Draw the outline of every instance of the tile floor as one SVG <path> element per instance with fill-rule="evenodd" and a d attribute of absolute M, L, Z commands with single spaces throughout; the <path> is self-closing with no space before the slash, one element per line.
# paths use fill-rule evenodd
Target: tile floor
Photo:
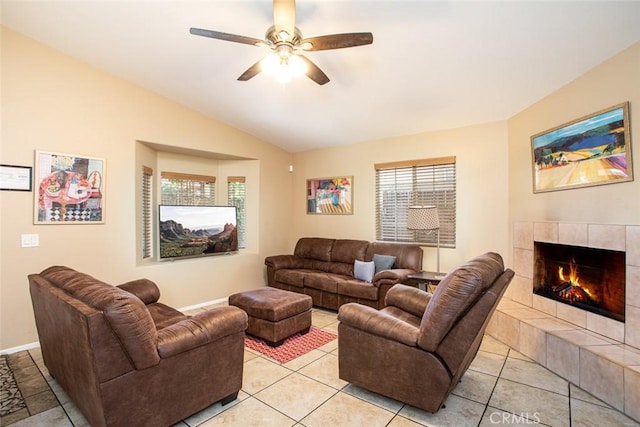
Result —
<path fill-rule="evenodd" d="M 216 404 L 177 424 L 181 427 L 192 426 L 304 426 L 308 427 L 331 426 L 365 426 L 370 427 L 527 425 L 566 426 L 640 426 L 634 421 L 495 339 L 486 336 L 476 358 L 443 408 L 436 414 L 428 413 L 348 384 L 338 378 L 338 349 L 337 340 L 283 365 L 249 350 L 245 351 L 244 382 L 238 399 L 225 407 Z M 84 426 L 88 424 L 65 394 L 45 371 L 39 349 L 34 349 L 29 352 L 42 371 L 61 405 L 10 425 L 17 427 L 28 426 Z M 313 326 L 337 333 L 338 323 L 334 312 L 313 309 Z"/>

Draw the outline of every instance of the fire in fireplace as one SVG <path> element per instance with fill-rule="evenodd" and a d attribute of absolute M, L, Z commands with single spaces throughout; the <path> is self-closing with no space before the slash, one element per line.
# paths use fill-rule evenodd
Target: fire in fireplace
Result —
<path fill-rule="evenodd" d="M 625 317 L 625 252 L 583 247 L 536 242 L 534 242 L 534 268 L 533 283 L 534 293 L 551 299 L 623 322 Z"/>

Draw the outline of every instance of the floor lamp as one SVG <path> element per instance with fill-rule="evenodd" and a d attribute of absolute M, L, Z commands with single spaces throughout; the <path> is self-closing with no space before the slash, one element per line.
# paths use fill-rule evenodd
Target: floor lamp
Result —
<path fill-rule="evenodd" d="M 436 206 L 412 206 L 408 208 L 407 228 L 411 230 L 435 230 L 437 234 L 437 267 L 436 278 L 439 279 L 443 277 L 440 273 L 440 238 L 439 233 L 440 225 L 438 211 Z"/>

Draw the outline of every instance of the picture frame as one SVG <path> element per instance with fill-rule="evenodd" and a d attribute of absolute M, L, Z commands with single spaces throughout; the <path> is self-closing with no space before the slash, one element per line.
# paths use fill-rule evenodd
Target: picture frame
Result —
<path fill-rule="evenodd" d="M 32 191 L 32 183 L 33 179 L 32 174 L 32 167 L 28 166 L 11 165 L 5 164 L 0 164 L 0 190 L 17 191 Z"/>
<path fill-rule="evenodd" d="M 104 224 L 105 200 L 105 159 L 99 158 L 42 151 L 36 151 L 35 167 L 34 216 L 34 224 Z"/>
<path fill-rule="evenodd" d="M 533 181 L 533 192 L 538 193 L 633 181 L 631 138 L 629 124 L 629 102 L 624 102 L 531 136 Z"/>
<path fill-rule="evenodd" d="M 353 176 L 339 176 L 336 177 L 307 179 L 306 184 L 307 206 L 307 214 L 330 215 L 349 215 L 353 214 Z"/>

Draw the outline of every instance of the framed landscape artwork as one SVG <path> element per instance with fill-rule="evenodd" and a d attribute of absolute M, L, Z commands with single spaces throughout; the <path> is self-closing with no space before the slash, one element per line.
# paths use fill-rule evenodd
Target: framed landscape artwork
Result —
<path fill-rule="evenodd" d="M 306 182 L 307 202 L 307 214 L 340 214 L 344 215 L 353 213 L 352 199 L 353 183 L 353 177 L 347 176 L 339 177 L 311 179 Z"/>
<path fill-rule="evenodd" d="M 104 223 L 105 198 L 104 185 L 105 160 L 103 159 L 66 154 L 37 151 L 36 155 L 34 224 L 89 224 Z"/>
<path fill-rule="evenodd" d="M 625 102 L 535 135 L 531 136 L 533 167 L 533 193 L 544 192 L 631 181 L 633 181 L 631 150 L 631 139 L 629 125 L 629 103 Z"/>

